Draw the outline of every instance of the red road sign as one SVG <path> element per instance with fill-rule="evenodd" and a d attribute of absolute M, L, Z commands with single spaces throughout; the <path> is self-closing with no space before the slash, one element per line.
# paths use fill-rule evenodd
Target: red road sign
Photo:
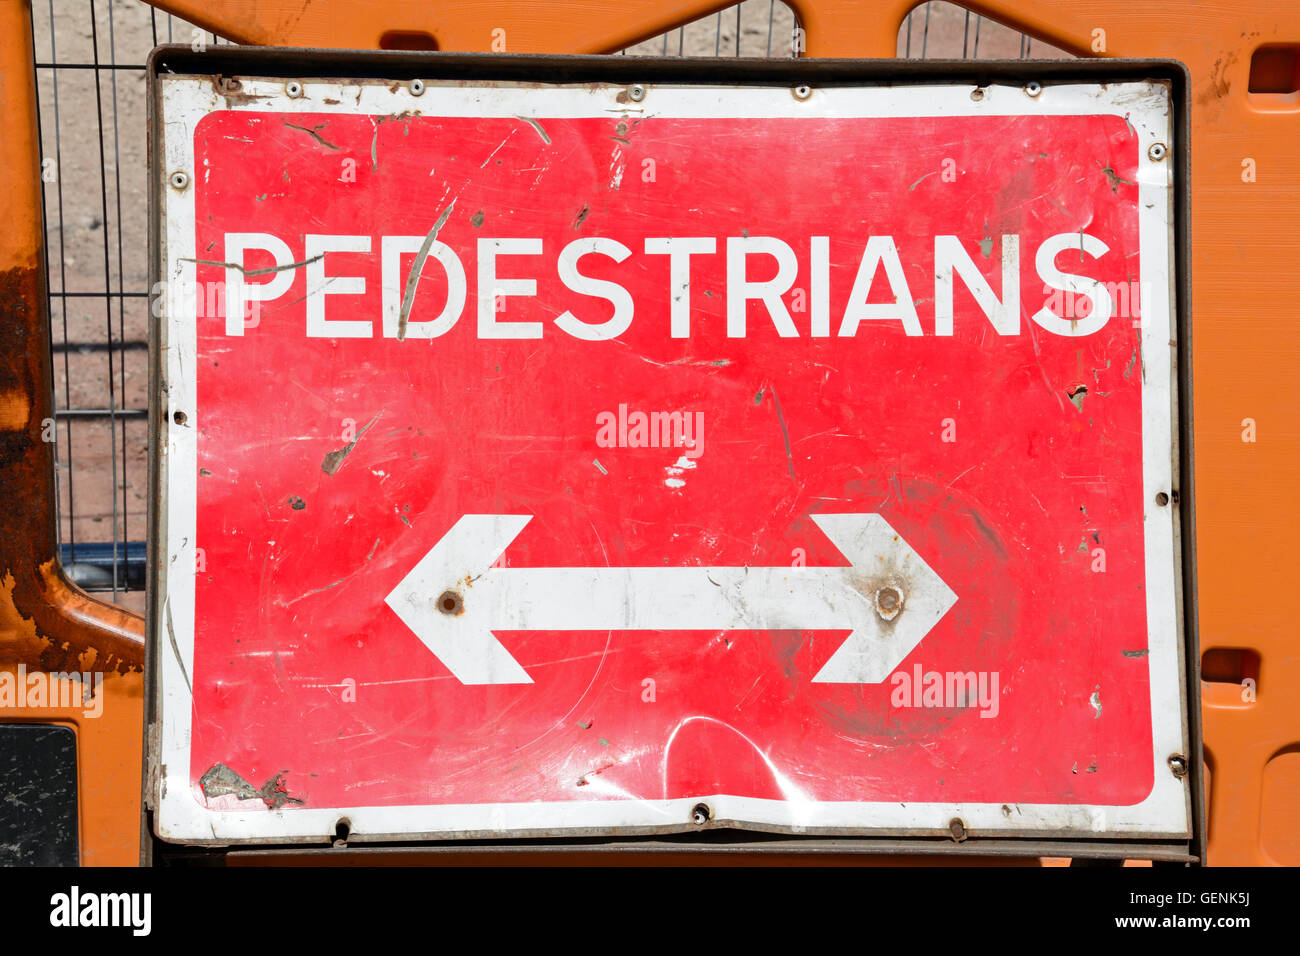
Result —
<path fill-rule="evenodd" d="M 238 103 L 215 95 L 207 79 L 164 77 L 167 406 L 163 709 L 160 833 L 175 840 L 224 842 L 320 837 L 346 816 L 354 837 L 686 828 L 711 819 L 810 832 L 945 832 L 953 816 L 984 833 L 1185 834 L 1188 796 L 1165 762 L 1185 750 L 1176 592 L 1170 227 L 1169 96 L 1160 84 L 1053 85 L 1032 96 L 1014 86 L 812 90 L 475 84 L 306 83 L 291 97 L 281 81 L 247 78 Z"/>

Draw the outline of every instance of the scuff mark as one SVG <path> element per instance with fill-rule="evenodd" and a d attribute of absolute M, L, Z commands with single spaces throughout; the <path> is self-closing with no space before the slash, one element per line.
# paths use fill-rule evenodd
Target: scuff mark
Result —
<path fill-rule="evenodd" d="M 1146 648 L 1142 649 L 1128 650 L 1126 649 L 1121 651 L 1122 655 L 1127 658 L 1141 658 L 1146 657 L 1149 653 L 1149 649 Z"/>
<path fill-rule="evenodd" d="M 1133 182 L 1123 179 L 1110 165 L 1106 165 L 1102 170 L 1109 180 L 1111 187 L 1113 193 L 1117 193 L 1119 184 L 1134 184 Z"/>
<path fill-rule="evenodd" d="M 408 277 L 399 316 L 397 335 L 399 341 L 404 339 L 416 289 L 422 271 L 437 235 L 450 216 L 456 202 L 454 198 L 441 214 L 427 235 L 418 252 Z"/>
<path fill-rule="evenodd" d="M 939 171 L 935 170 L 924 175 L 918 179 L 909 186 L 909 191 L 913 191 L 919 184 L 929 177 L 935 175 Z"/>
<path fill-rule="evenodd" d="M 376 415 L 359 431 L 354 439 L 342 448 L 327 454 L 324 458 L 321 467 L 325 473 L 332 476 L 338 469 L 366 432 L 377 420 L 380 415 Z"/>
<path fill-rule="evenodd" d="M 292 606 L 307 598 L 331 589 L 345 582 L 351 575 L 349 574 L 324 586 L 307 591 L 290 601 L 284 602 L 282 606 L 287 608 Z"/>
<path fill-rule="evenodd" d="M 1067 395 L 1072 403 L 1078 411 L 1082 411 L 1084 400 L 1088 393 L 1087 386 L 1081 384 L 1067 390 Z"/>
<path fill-rule="evenodd" d="M 582 226 L 590 211 L 590 204 L 585 204 L 574 220 L 573 228 L 576 230 Z"/>
<path fill-rule="evenodd" d="M 287 121 L 282 121 L 284 126 L 306 133 L 320 144 L 334 151 L 338 151 L 339 147 L 326 140 L 319 134 L 318 130 L 325 127 L 328 123 L 323 123 L 311 128 L 298 126 Z"/>
<path fill-rule="evenodd" d="M 1099 719 L 1102 711 L 1102 704 L 1099 689 L 1095 689 L 1089 698 L 1089 702 L 1095 711 L 1094 715 L 1094 719 Z"/>
<path fill-rule="evenodd" d="M 186 683 L 187 688 L 192 698 L 192 685 L 183 661 L 175 634 L 170 598 L 168 598 L 166 604 L 166 621 L 170 646 Z"/>
<path fill-rule="evenodd" d="M 283 778 L 288 771 L 281 771 L 267 780 L 261 788 L 256 788 L 234 771 L 222 763 L 216 763 L 198 781 L 204 796 L 209 799 L 230 794 L 241 800 L 260 799 L 269 809 L 278 810 L 288 803 L 303 804 L 303 800 L 290 795 L 284 787 Z"/>
<path fill-rule="evenodd" d="M 550 137 L 537 119 L 518 115 L 515 118 L 527 124 L 533 128 L 545 144 L 550 145 L 552 141 Z"/>
<path fill-rule="evenodd" d="M 484 211 L 480 208 L 470 219 L 471 225 L 475 228 L 480 228 L 483 224 L 485 217 Z"/>
<path fill-rule="evenodd" d="M 789 470 L 792 480 L 797 480 L 795 474 L 793 462 L 791 446 L 788 429 L 783 414 L 780 402 L 776 392 L 775 387 L 772 387 L 772 395 L 779 422 L 782 432 Z"/>
<path fill-rule="evenodd" d="M 1134 347 L 1129 361 L 1123 373 L 1123 377 L 1126 381 L 1129 379 L 1135 366 L 1137 359 L 1137 349 Z"/>
<path fill-rule="evenodd" d="M 206 260 L 186 257 L 182 257 L 177 261 L 191 262 L 196 265 L 213 266 L 237 270 L 246 277 L 255 277 L 297 268 L 312 264 L 323 259 L 323 253 L 312 258 L 296 262 L 256 269 L 248 269 L 242 265 L 236 263 L 214 260 Z"/>

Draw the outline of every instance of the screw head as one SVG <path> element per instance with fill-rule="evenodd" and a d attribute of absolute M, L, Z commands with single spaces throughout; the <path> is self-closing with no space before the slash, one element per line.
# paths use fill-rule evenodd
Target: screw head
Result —
<path fill-rule="evenodd" d="M 967 838 L 967 831 L 964 822 L 961 818 L 953 818 L 949 824 L 949 832 L 953 840 L 958 843 L 964 842 Z"/>
<path fill-rule="evenodd" d="M 1031 97 L 1036 97 L 1040 95 L 1042 91 L 1042 87 L 1040 83 L 1036 81 L 1031 81 L 1025 85 L 1024 92 Z"/>
<path fill-rule="evenodd" d="M 436 601 L 436 605 L 439 611 L 446 615 L 458 615 L 462 613 L 464 609 L 464 601 L 461 595 L 455 590 L 448 590 L 440 594 Z"/>
<path fill-rule="evenodd" d="M 810 98 L 812 94 L 812 88 L 807 85 L 800 85 L 794 88 L 793 93 L 796 99 L 802 100 L 806 100 Z"/>
<path fill-rule="evenodd" d="M 1172 773 L 1179 778 L 1187 775 L 1188 769 L 1186 758 L 1180 754 L 1173 754 L 1168 759 L 1168 765 Z"/>
<path fill-rule="evenodd" d="M 903 608 L 905 598 L 902 589 L 892 584 L 881 587 L 876 592 L 874 598 L 874 605 L 879 616 L 886 621 L 891 621 L 898 617 Z"/>
<path fill-rule="evenodd" d="M 301 83 L 295 80 L 291 80 L 285 86 L 285 91 L 288 96 L 292 98 L 300 98 L 303 94 L 303 87 Z"/>
<path fill-rule="evenodd" d="M 421 96 L 425 90 L 425 85 L 423 81 L 418 79 L 410 81 L 409 88 L 410 93 L 414 96 Z"/>
<path fill-rule="evenodd" d="M 970 97 L 973 101 L 979 101 L 983 100 L 985 96 L 985 92 L 983 88 L 977 88 L 971 90 Z"/>
<path fill-rule="evenodd" d="M 174 188 L 178 190 L 184 190 L 187 186 L 189 182 L 189 178 L 188 174 L 181 170 L 177 170 L 170 174 L 169 179 L 169 184 Z"/>
<path fill-rule="evenodd" d="M 645 99 L 646 93 L 645 87 L 639 84 L 635 84 L 630 87 L 628 91 L 629 98 L 634 102 L 640 102 Z"/>
<path fill-rule="evenodd" d="M 1156 142 L 1151 145 L 1148 150 L 1148 155 L 1150 159 L 1157 162 L 1163 160 L 1168 155 L 1168 150 L 1164 143 Z"/>
<path fill-rule="evenodd" d="M 698 826 L 702 826 L 707 823 L 712 817 L 712 812 L 710 807 L 704 803 L 699 803 L 692 808 L 691 813 L 691 822 Z"/>

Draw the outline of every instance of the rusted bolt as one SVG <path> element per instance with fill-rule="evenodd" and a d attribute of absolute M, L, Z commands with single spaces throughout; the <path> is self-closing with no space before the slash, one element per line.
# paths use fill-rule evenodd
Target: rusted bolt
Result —
<path fill-rule="evenodd" d="M 187 186 L 189 182 L 189 175 L 183 171 L 177 170 L 170 174 L 169 179 L 169 184 L 174 188 L 178 190 L 184 190 Z"/>
<path fill-rule="evenodd" d="M 1168 759 L 1168 765 L 1172 773 L 1177 777 L 1182 777 L 1186 776 L 1188 769 L 1186 759 L 1182 754 L 1173 754 Z"/>
<path fill-rule="evenodd" d="M 425 85 L 423 81 L 415 78 L 409 85 L 409 91 L 414 96 L 421 96 L 425 90 Z"/>
<path fill-rule="evenodd" d="M 463 599 L 459 593 L 453 590 L 449 590 L 442 593 L 437 600 L 437 606 L 440 612 L 450 615 L 458 615 L 463 612 L 464 605 Z"/>
<path fill-rule="evenodd" d="M 1148 154 L 1149 158 L 1157 162 L 1163 160 L 1166 156 L 1168 151 L 1166 145 L 1160 142 L 1156 142 L 1149 147 Z"/>
<path fill-rule="evenodd" d="M 298 98 L 302 96 L 304 91 L 301 83 L 295 80 L 292 80 L 285 84 L 285 93 L 291 98 Z"/>
<path fill-rule="evenodd" d="M 1155 499 L 1157 504 L 1162 507 L 1169 505 L 1169 495 L 1162 491 L 1157 494 Z"/>
<path fill-rule="evenodd" d="M 984 89 L 980 88 L 976 88 L 970 93 L 970 98 L 974 101 L 980 101 L 984 99 L 985 95 Z"/>
<path fill-rule="evenodd" d="M 874 599 L 875 608 L 882 619 L 886 621 L 892 621 L 902 612 L 904 601 L 904 595 L 901 589 L 893 585 L 887 585 L 877 590 Z"/>
<path fill-rule="evenodd" d="M 628 91 L 629 98 L 634 102 L 641 102 L 646 97 L 646 92 L 645 87 L 639 84 L 635 84 L 630 87 Z"/>
<path fill-rule="evenodd" d="M 173 414 L 173 420 L 175 424 L 183 426 L 187 421 L 187 417 L 186 413 L 180 410 L 176 410 Z"/>
<path fill-rule="evenodd" d="M 949 824 L 949 831 L 954 841 L 958 843 L 964 842 L 967 838 L 967 831 L 963 820 L 959 818 L 953 818 Z"/>
<path fill-rule="evenodd" d="M 1042 85 L 1036 81 L 1029 81 L 1024 88 L 1024 92 L 1031 97 L 1036 97 L 1040 95 L 1042 91 Z"/>
<path fill-rule="evenodd" d="M 812 88 L 807 85 L 800 85 L 794 88 L 793 93 L 794 97 L 799 100 L 808 100 L 812 94 Z"/>
<path fill-rule="evenodd" d="M 707 823 L 712 817 L 712 812 L 710 807 L 704 803 L 699 803 L 692 808 L 691 815 L 691 821 L 698 826 L 702 826 Z"/>
<path fill-rule="evenodd" d="M 219 84 L 220 92 L 225 93 L 239 93 L 242 89 L 242 84 L 240 80 L 234 78 L 222 77 Z"/>

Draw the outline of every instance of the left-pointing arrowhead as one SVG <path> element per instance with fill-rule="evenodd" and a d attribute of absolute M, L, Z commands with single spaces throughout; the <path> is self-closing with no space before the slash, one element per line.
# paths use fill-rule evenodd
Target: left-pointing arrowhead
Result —
<path fill-rule="evenodd" d="M 387 596 L 386 603 L 463 684 L 506 684 L 533 683 L 530 677 L 492 633 L 485 603 L 475 600 L 473 581 L 483 575 L 530 520 L 528 515 L 464 515 Z M 441 608 L 440 601 L 450 592 L 460 599 Z"/>
<path fill-rule="evenodd" d="M 958 599 L 949 587 L 879 514 L 825 514 L 811 516 L 864 580 L 897 583 L 904 601 L 896 617 L 888 621 L 874 612 L 865 623 L 857 626 L 814 678 L 813 683 L 878 683 L 884 680 L 920 642 Z"/>

